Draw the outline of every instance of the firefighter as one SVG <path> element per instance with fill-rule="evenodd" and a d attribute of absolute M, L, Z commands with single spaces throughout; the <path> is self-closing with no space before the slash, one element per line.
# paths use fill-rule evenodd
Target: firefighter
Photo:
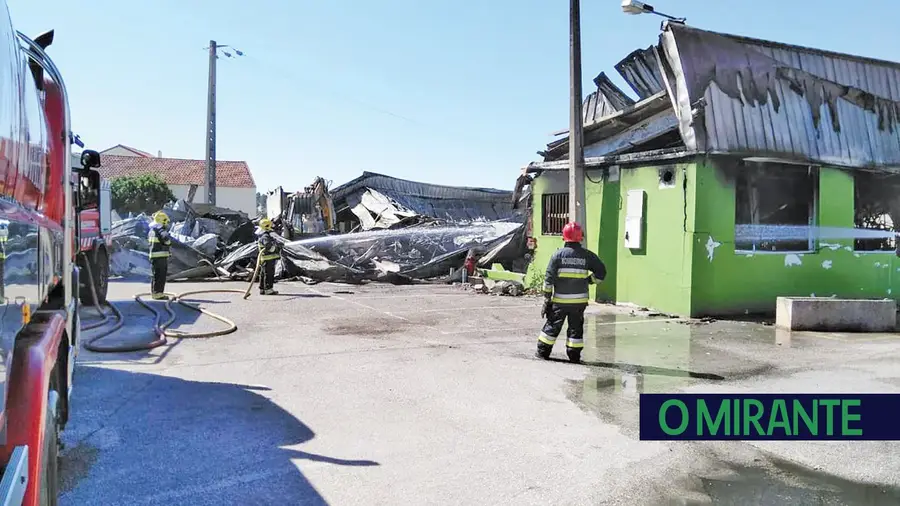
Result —
<path fill-rule="evenodd" d="M 261 295 L 274 295 L 279 293 L 273 289 L 275 279 L 275 273 L 276 261 L 281 258 L 281 246 L 273 236 L 273 224 L 271 220 L 267 218 L 262 218 L 259 223 L 259 231 L 258 246 L 260 254 L 260 273 L 259 290 Z"/>
<path fill-rule="evenodd" d="M 566 346 L 567 354 L 570 362 L 579 363 L 583 345 L 584 312 L 589 302 L 589 285 L 603 280 L 606 275 L 605 265 L 594 253 L 582 247 L 583 231 L 578 223 L 570 222 L 563 229 L 564 246 L 552 255 L 546 271 L 543 290 L 545 297 L 541 315 L 547 319 L 538 340 L 536 357 L 545 360 L 549 358 L 554 344 L 561 331 L 564 322 L 568 322 Z"/>
<path fill-rule="evenodd" d="M 148 236 L 149 248 L 149 254 L 151 265 L 151 290 L 152 298 L 156 300 L 164 300 L 167 298 L 165 294 L 165 286 L 167 274 L 168 261 L 170 254 L 171 239 L 168 232 L 169 218 L 163 211 L 158 211 L 153 215 Z"/>

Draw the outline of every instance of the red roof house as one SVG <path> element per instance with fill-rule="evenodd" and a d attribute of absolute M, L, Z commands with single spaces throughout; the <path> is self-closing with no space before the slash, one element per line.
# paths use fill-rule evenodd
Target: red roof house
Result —
<path fill-rule="evenodd" d="M 206 203 L 205 187 L 206 164 L 205 160 L 154 157 L 129 148 L 136 153 L 126 156 L 101 154 L 101 165 L 98 169 L 101 177 L 111 180 L 122 177 L 154 174 L 160 177 L 169 187 L 177 198 L 188 200 L 195 203 Z M 245 161 L 216 161 L 216 206 L 242 211 L 252 217 L 256 216 L 257 209 L 256 198 L 256 185 L 248 165 Z"/>

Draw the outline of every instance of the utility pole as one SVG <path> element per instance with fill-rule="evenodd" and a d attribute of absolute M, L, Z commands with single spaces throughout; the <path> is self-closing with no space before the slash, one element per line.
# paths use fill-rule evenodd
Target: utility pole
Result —
<path fill-rule="evenodd" d="M 208 103 L 206 133 L 206 187 L 207 203 L 211 205 L 216 205 L 216 71 L 217 49 L 216 41 L 211 39 L 209 49 L 209 71 L 208 94 Z"/>
<path fill-rule="evenodd" d="M 587 235 L 585 204 L 584 154 L 583 147 L 582 77 L 580 23 L 580 0 L 570 0 L 570 116 L 569 139 L 569 221 L 578 222 Z M 587 242 L 583 238 L 582 243 Z"/>

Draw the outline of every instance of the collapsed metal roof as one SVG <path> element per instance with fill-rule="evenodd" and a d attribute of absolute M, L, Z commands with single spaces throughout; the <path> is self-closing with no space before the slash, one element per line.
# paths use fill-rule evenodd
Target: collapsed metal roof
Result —
<path fill-rule="evenodd" d="M 685 153 L 755 155 L 849 168 L 900 167 L 900 64 L 892 62 L 702 30 L 677 23 L 664 23 L 658 46 L 633 52 L 615 66 L 640 99 L 637 103 L 627 104 L 603 116 L 585 112 L 585 159 L 608 160 L 614 155 L 681 148 Z M 567 159 L 568 139 L 562 138 L 550 143 L 543 154 L 545 162 Z M 603 82 L 603 97 L 625 94 L 611 83 Z M 592 108 L 605 113 L 610 108 Z"/>
<path fill-rule="evenodd" d="M 380 208 L 393 207 L 392 213 L 401 216 L 411 211 L 419 215 L 456 222 L 483 220 L 491 221 L 518 218 L 519 213 L 513 207 L 513 191 L 483 188 L 445 186 L 411 181 L 365 171 L 362 176 L 335 188 L 330 192 L 338 212 L 347 208 L 354 208 L 361 204 L 367 207 L 376 206 Z M 378 212 L 379 217 L 383 210 Z"/>
<path fill-rule="evenodd" d="M 611 81 L 605 73 L 600 73 L 594 80 L 598 90 L 590 94 L 585 101 L 583 108 L 585 124 L 590 124 L 623 109 L 634 105 L 635 101 L 628 96 Z"/>
<path fill-rule="evenodd" d="M 651 46 L 646 49 L 640 49 L 632 52 L 618 63 L 614 67 L 639 97 L 643 100 L 664 90 L 664 86 L 658 62 L 657 47 Z"/>
<path fill-rule="evenodd" d="M 645 150 L 660 147 L 658 146 L 648 147 L 647 144 L 668 134 L 677 134 L 678 121 L 665 91 L 662 91 L 641 101 L 584 126 L 583 132 L 586 157 L 601 156 Z M 569 146 L 568 136 L 548 144 L 548 150 L 541 153 L 547 161 L 567 159 Z M 674 142 L 681 145 L 680 138 L 676 136 Z"/>

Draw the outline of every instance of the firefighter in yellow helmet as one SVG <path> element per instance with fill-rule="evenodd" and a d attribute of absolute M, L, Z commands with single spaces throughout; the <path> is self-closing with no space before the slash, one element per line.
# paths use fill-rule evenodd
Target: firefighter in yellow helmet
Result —
<path fill-rule="evenodd" d="M 264 218 L 259 221 L 258 232 L 259 237 L 257 242 L 260 254 L 260 273 L 259 290 L 261 295 L 274 295 L 279 293 L 273 289 L 275 281 L 275 271 L 276 263 L 281 257 L 281 244 L 273 237 L 273 223 L 269 218 Z"/>
<path fill-rule="evenodd" d="M 166 299 L 165 288 L 167 273 L 168 261 L 170 254 L 171 239 L 168 232 L 169 218 L 163 211 L 159 211 L 153 214 L 148 236 L 149 248 L 149 254 L 151 265 L 151 288 L 152 298 L 158 300 L 162 300 Z"/>

